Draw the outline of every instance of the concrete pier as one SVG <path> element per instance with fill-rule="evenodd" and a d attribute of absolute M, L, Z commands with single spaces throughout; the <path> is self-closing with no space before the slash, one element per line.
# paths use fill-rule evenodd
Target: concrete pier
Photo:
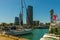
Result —
<path fill-rule="evenodd" d="M 29 40 L 24 38 L 20 38 L 13 36 L 4 34 L 0 34 L 0 40 Z"/>

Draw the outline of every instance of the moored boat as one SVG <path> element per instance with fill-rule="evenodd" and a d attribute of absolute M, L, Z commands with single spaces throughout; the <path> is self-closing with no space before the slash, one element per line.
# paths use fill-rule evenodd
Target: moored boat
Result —
<path fill-rule="evenodd" d="M 5 31 L 5 34 L 16 35 L 20 35 L 25 34 L 32 33 L 32 29 L 20 29 L 18 30 L 13 30 Z"/>
<path fill-rule="evenodd" d="M 59 37 L 55 37 L 57 36 L 54 34 L 46 34 L 39 40 L 59 40 Z"/>

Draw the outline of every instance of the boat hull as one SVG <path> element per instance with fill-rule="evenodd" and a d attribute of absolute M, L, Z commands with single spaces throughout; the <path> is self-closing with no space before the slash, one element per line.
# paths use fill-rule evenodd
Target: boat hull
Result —
<path fill-rule="evenodd" d="M 6 34 L 13 35 L 20 35 L 32 33 L 32 30 L 26 31 L 28 30 L 21 31 L 13 30 L 9 30 L 11 31 L 6 31 Z"/>

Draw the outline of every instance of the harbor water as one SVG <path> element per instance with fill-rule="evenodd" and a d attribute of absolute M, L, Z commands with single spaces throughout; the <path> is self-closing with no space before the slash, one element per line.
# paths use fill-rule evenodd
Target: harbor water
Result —
<path fill-rule="evenodd" d="M 45 33 L 48 33 L 49 30 L 47 29 L 34 29 L 31 34 L 21 35 L 17 37 L 19 37 L 28 38 L 26 39 L 33 40 L 40 40 L 41 36 L 42 38 Z"/>

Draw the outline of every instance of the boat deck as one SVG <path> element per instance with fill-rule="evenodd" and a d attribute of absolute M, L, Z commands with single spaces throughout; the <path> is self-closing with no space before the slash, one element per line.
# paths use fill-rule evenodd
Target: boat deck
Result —
<path fill-rule="evenodd" d="M 46 34 L 43 36 L 44 37 L 39 40 L 60 40 L 60 38 L 53 34 Z"/>

